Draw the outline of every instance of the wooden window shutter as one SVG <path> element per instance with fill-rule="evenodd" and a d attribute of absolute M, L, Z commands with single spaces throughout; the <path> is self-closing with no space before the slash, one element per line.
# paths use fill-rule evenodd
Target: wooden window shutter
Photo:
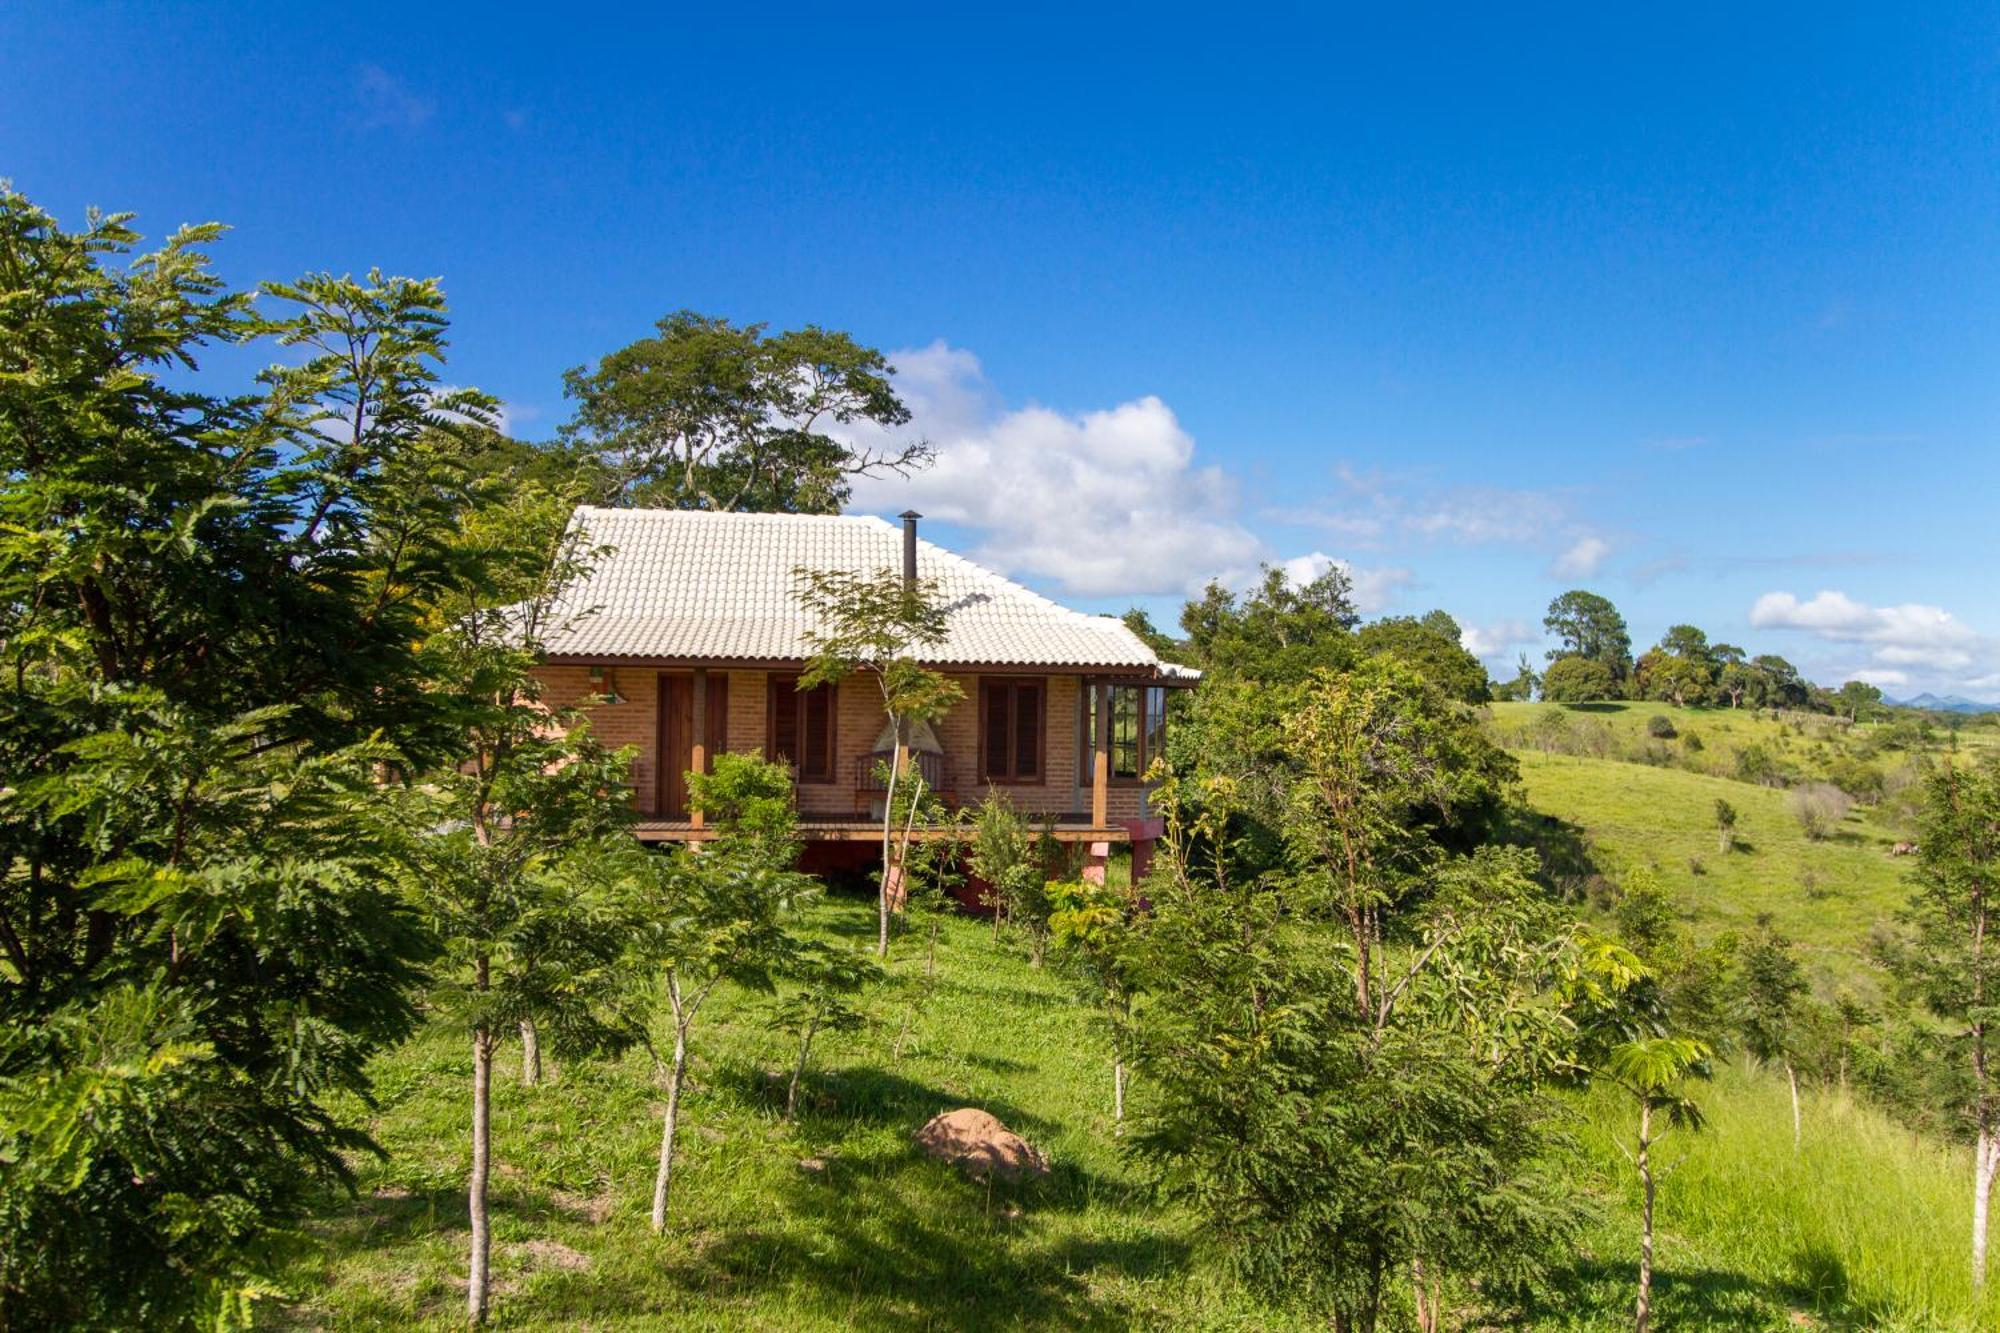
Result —
<path fill-rule="evenodd" d="M 799 763 L 799 727 L 800 699 L 791 678 L 772 676 L 769 682 L 769 725 L 766 749 L 767 759 L 776 762 Z"/>
<path fill-rule="evenodd" d="M 1004 780 L 1011 777 L 1009 761 L 1010 693 L 1002 682 L 983 682 L 981 687 L 983 728 L 983 773 L 989 779 Z"/>
<path fill-rule="evenodd" d="M 830 686 L 822 685 L 795 695 L 799 703 L 800 775 L 802 780 L 831 781 L 834 768 L 832 691 Z"/>
<path fill-rule="evenodd" d="M 1039 682 L 1020 682 L 1014 687 L 1014 711 L 1015 749 L 1013 775 L 1017 780 L 1040 779 L 1043 730 L 1042 687 Z"/>

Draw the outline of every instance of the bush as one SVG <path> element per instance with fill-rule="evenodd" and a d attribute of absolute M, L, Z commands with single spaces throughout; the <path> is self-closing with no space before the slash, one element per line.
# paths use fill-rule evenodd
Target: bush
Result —
<path fill-rule="evenodd" d="M 1826 775 L 1830 782 L 1844 791 L 1856 801 L 1866 804 L 1878 803 L 1884 794 L 1884 778 L 1882 773 L 1871 765 L 1850 755 L 1843 754 L 1835 757 L 1826 765 Z"/>
<path fill-rule="evenodd" d="M 1646 725 L 1647 734 L 1655 739 L 1670 740 L 1677 736 L 1677 730 L 1671 719 L 1664 715 L 1656 714 L 1649 718 Z"/>
<path fill-rule="evenodd" d="M 1699 735 L 1695 731 L 1691 730 L 1681 735 L 1682 748 L 1687 752 L 1699 752 L 1705 747 Z"/>
<path fill-rule="evenodd" d="M 1784 786 L 1785 774 L 1783 766 L 1764 746 L 1754 743 L 1740 748 L 1736 752 L 1736 775 L 1739 780 L 1770 786 Z"/>
<path fill-rule="evenodd" d="M 1848 794 L 1830 783 L 1812 783 L 1793 789 L 1789 800 L 1790 808 L 1808 837 L 1815 841 L 1823 839 L 1848 816 L 1853 803 Z"/>

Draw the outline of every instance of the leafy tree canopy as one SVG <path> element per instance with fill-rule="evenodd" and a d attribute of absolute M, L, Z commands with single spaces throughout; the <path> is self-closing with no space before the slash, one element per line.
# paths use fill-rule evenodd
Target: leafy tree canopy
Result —
<path fill-rule="evenodd" d="M 1631 669 L 1631 640 L 1625 621 L 1612 603 L 1600 595 L 1582 590 L 1574 590 L 1561 594 L 1551 602 L 1544 620 L 1544 627 L 1560 641 L 1561 647 L 1548 653 L 1551 661 L 1567 656 L 1576 656 L 1600 662 L 1609 670 L 1615 683 L 1621 683 Z"/>
<path fill-rule="evenodd" d="M 1365 654 L 1392 656 L 1415 668 L 1447 696 L 1470 705 L 1488 702 L 1493 694 L 1484 664 L 1461 645 L 1459 625 L 1448 613 L 1436 609 L 1422 617 L 1389 617 L 1364 625 L 1356 636 L 1359 649 Z"/>
<path fill-rule="evenodd" d="M 890 472 L 902 474 L 929 464 L 933 450 L 923 441 L 875 449 L 855 445 L 835 434 L 836 427 L 901 427 L 911 416 L 890 382 L 893 369 L 881 353 L 840 332 L 813 325 L 768 336 L 765 324 L 736 325 L 725 319 L 683 310 L 659 320 L 655 333 L 565 374 L 565 392 L 577 406 L 561 437 L 599 462 L 607 496 L 620 503 L 709 510 L 837 513 L 848 497 L 853 476 Z"/>
<path fill-rule="evenodd" d="M 1354 660 L 1356 650 L 1351 631 L 1360 619 L 1353 608 L 1351 580 L 1340 566 L 1332 566 L 1306 584 L 1297 584 L 1280 568 L 1264 566 L 1260 582 L 1242 597 L 1212 581 L 1200 598 L 1185 605 L 1180 621 L 1192 654 L 1200 666 L 1239 677 L 1276 682 L 1302 680 L 1316 668 L 1344 666 Z"/>
<path fill-rule="evenodd" d="M 1618 684 L 1610 668 L 1600 660 L 1577 655 L 1556 657 L 1544 672 L 1541 684 L 1542 698 L 1552 702 L 1587 702 L 1616 698 L 1619 694 Z"/>

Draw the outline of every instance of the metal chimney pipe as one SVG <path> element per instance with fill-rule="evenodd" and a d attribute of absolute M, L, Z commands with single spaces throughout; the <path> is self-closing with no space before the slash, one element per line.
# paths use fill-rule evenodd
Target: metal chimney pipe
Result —
<path fill-rule="evenodd" d="M 913 509 L 900 514 L 903 525 L 903 577 L 906 588 L 914 588 L 918 575 L 917 553 L 918 549 L 917 522 L 922 516 Z"/>

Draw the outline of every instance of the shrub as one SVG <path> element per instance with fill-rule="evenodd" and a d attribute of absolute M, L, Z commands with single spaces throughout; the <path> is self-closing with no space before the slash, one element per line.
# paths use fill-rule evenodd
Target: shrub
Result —
<path fill-rule="evenodd" d="M 1677 730 L 1671 719 L 1664 715 L 1656 714 L 1649 718 L 1646 725 L 1647 734 L 1655 739 L 1670 740 L 1677 736 Z"/>
<path fill-rule="evenodd" d="M 1684 750 L 1691 753 L 1700 751 L 1705 747 L 1699 735 L 1695 731 L 1691 730 L 1681 735 L 1681 742 Z"/>
<path fill-rule="evenodd" d="M 1626 942 L 1643 953 L 1650 953 L 1674 934 L 1677 926 L 1678 911 L 1673 899 L 1660 885 L 1651 870 L 1640 866 L 1627 875 L 1614 915 L 1620 933 Z"/>
<path fill-rule="evenodd" d="M 1850 755 L 1842 754 L 1833 758 L 1826 766 L 1826 775 L 1830 782 L 1844 791 L 1856 801 L 1867 804 L 1877 803 L 1884 795 L 1884 778 L 1882 773 L 1871 765 Z"/>
<path fill-rule="evenodd" d="M 1808 838 L 1817 841 L 1825 838 L 1850 812 L 1853 802 L 1846 792 L 1830 783 L 1812 783 L 1793 789 L 1789 801 L 1792 811 Z"/>
<path fill-rule="evenodd" d="M 1781 786 L 1784 782 L 1784 770 L 1778 760 L 1762 745 L 1754 743 L 1740 748 L 1736 751 L 1736 775 L 1739 780 L 1770 786 Z"/>

